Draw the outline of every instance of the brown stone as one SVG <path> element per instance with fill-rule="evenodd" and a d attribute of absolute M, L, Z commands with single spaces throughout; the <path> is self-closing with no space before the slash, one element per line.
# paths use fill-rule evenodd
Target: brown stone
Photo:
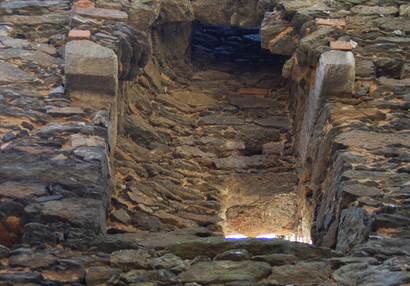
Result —
<path fill-rule="evenodd" d="M 262 146 L 262 152 L 263 154 L 272 153 L 279 153 L 283 151 L 283 144 L 279 144 L 271 142 L 269 143 L 267 143 Z"/>
<path fill-rule="evenodd" d="M 86 275 L 86 271 L 82 269 L 68 269 L 70 270 L 62 271 L 48 271 L 42 274 L 44 280 L 48 281 L 52 281 L 58 283 L 59 285 L 62 284 L 82 283 L 84 280 Z"/>
<path fill-rule="evenodd" d="M 331 41 L 330 44 L 330 48 L 331 46 L 332 50 L 349 51 L 353 50 L 351 45 L 350 42 L 340 41 Z"/>
<path fill-rule="evenodd" d="M 332 19 L 316 18 L 315 20 L 316 26 L 322 25 L 325 26 L 337 26 L 346 27 L 346 23 L 344 20 L 338 19 Z"/>
<path fill-rule="evenodd" d="M 70 30 L 69 33 L 67 41 L 76 40 L 90 40 L 91 34 L 91 32 L 87 30 Z"/>
<path fill-rule="evenodd" d="M 239 94 L 257 95 L 263 95 L 267 96 L 269 94 L 269 90 L 265 89 L 255 88 L 240 88 L 238 92 L 239 92 Z"/>
<path fill-rule="evenodd" d="M 95 8 L 95 4 L 92 2 L 88 0 L 81 0 L 79 1 L 74 4 L 76 9 L 85 8 Z"/>

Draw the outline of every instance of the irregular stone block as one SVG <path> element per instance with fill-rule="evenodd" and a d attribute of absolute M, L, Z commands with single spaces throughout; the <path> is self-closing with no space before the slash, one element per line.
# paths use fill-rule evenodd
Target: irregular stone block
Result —
<path fill-rule="evenodd" d="M 82 0 L 78 1 L 74 3 L 75 7 L 75 9 L 84 8 L 95 8 L 95 4 L 92 2 L 88 0 Z"/>
<path fill-rule="evenodd" d="M 296 265 L 288 265 L 273 267 L 272 270 L 272 275 L 269 277 L 278 281 L 280 285 L 290 284 L 301 285 L 317 285 L 325 282 L 331 274 L 333 272 L 329 263 L 325 262 L 313 262 L 309 263 L 299 263 Z"/>
<path fill-rule="evenodd" d="M 91 32 L 87 30 L 70 30 L 68 36 L 67 41 L 76 40 L 90 40 L 91 36 Z"/>
<path fill-rule="evenodd" d="M 277 158 L 269 156 L 261 155 L 255 155 L 250 157 L 244 156 L 236 156 L 227 158 L 215 159 L 214 162 L 215 166 L 219 169 L 227 170 L 232 169 L 246 169 L 250 168 L 263 169 L 273 167 L 281 166 L 282 164 Z"/>
<path fill-rule="evenodd" d="M 78 283 L 82 284 L 84 282 L 87 272 L 83 269 L 68 269 L 70 270 L 60 271 L 47 271 L 42 274 L 43 279 L 46 281 L 51 281 L 57 284 L 57 283 L 61 285 L 71 284 Z"/>
<path fill-rule="evenodd" d="M 105 211 L 102 202 L 92 199 L 71 198 L 58 201 L 50 201 L 43 203 L 36 203 L 28 205 L 24 210 L 23 218 L 28 222 L 49 223 L 53 223 L 57 221 L 62 222 L 68 222 L 73 227 L 87 229 L 92 231 L 96 234 L 105 234 L 106 230 Z"/>
<path fill-rule="evenodd" d="M 122 250 L 113 252 L 110 257 L 110 263 L 111 267 L 116 267 L 121 269 L 125 271 L 129 271 L 135 269 L 149 269 L 150 266 L 149 263 L 151 256 L 146 249 L 136 250 L 131 249 Z"/>
<path fill-rule="evenodd" d="M 0 85 L 5 85 L 13 83 L 15 83 L 32 82 L 35 78 L 27 73 L 12 65 L 11 64 L 0 61 Z"/>
<path fill-rule="evenodd" d="M 110 280 L 113 280 L 119 276 L 122 272 L 122 270 L 117 268 L 106 268 L 94 267 L 90 267 L 86 277 L 86 284 L 89 286 L 95 286 L 103 284 Z"/>
<path fill-rule="evenodd" d="M 106 146 L 106 143 L 104 139 L 98 136 L 86 136 L 78 134 L 72 134 L 74 135 L 70 135 L 70 143 L 71 147 L 78 147 L 82 146 L 93 147 L 98 147 L 105 150 Z"/>
<path fill-rule="evenodd" d="M 268 263 L 262 262 L 245 261 L 241 262 L 227 261 L 215 261 L 213 262 L 200 262 L 193 265 L 191 269 L 183 273 L 180 278 L 183 283 L 196 282 L 202 285 L 225 283 L 236 281 L 245 281 L 255 283 L 265 277 L 270 273 L 271 267 Z"/>
<path fill-rule="evenodd" d="M 271 143 L 267 143 L 262 146 L 262 153 L 264 154 L 268 154 L 273 153 L 280 154 L 280 152 L 282 152 L 284 148 L 283 149 L 283 144 Z"/>
<path fill-rule="evenodd" d="M 118 64 L 117 57 L 113 50 L 101 46 L 90 41 L 71 41 L 66 45 L 65 60 L 66 93 L 82 101 L 89 101 L 93 102 L 104 101 L 112 101 L 117 92 L 118 82 Z M 100 96 L 99 101 L 97 96 Z"/>
<path fill-rule="evenodd" d="M 366 210 L 357 207 L 353 207 L 348 209 L 344 209 L 341 214 L 340 219 L 338 230 L 338 235 L 337 240 L 336 251 L 340 252 L 345 253 L 349 251 L 357 244 L 364 243 L 362 242 L 366 241 L 369 235 L 372 222 L 372 218 Z"/>
<path fill-rule="evenodd" d="M 346 23 L 344 20 L 338 19 L 331 19 L 317 18 L 316 17 L 315 22 L 318 27 L 319 25 L 326 26 L 337 26 L 346 27 Z"/>

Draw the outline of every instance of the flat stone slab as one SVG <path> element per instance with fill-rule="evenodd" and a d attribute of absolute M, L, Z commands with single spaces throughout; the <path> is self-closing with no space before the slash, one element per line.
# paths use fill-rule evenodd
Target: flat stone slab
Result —
<path fill-rule="evenodd" d="M 34 196 L 38 197 L 47 196 L 48 194 L 47 190 L 46 189 L 46 184 L 36 184 L 13 182 L 6 182 L 2 184 L 0 184 L 0 198 L 2 197 L 13 198 L 24 198 L 30 196 Z"/>
<path fill-rule="evenodd" d="M 331 49 L 334 50 L 347 51 L 351 51 L 352 49 L 352 47 L 350 42 L 342 41 L 331 41 L 330 44 Z"/>
<path fill-rule="evenodd" d="M 410 146 L 410 132 L 400 133 L 382 133 L 368 132 L 356 130 L 352 131 L 346 132 L 336 137 L 335 142 L 341 144 L 351 147 L 361 148 L 365 149 L 370 150 L 381 148 L 388 145 L 395 145 L 400 144 L 404 146 Z"/>
<path fill-rule="evenodd" d="M 128 20 L 128 14 L 125 12 L 113 9 L 93 8 L 78 8 L 76 9 L 75 10 L 75 14 L 85 17 L 96 19 L 108 20 L 115 21 L 127 22 Z"/>
<path fill-rule="evenodd" d="M 188 105 L 174 97 L 166 94 L 158 94 L 155 100 L 165 105 L 166 106 L 168 106 L 176 108 L 181 111 L 186 113 L 190 112 L 191 109 Z"/>
<path fill-rule="evenodd" d="M 274 108 L 278 109 L 280 108 L 284 108 L 284 104 L 268 99 L 255 97 L 254 95 L 244 94 L 245 95 L 238 94 L 236 95 L 232 94 L 227 96 L 227 100 L 233 105 L 236 106 L 241 109 L 255 109 L 259 108 L 263 109 Z"/>
<path fill-rule="evenodd" d="M 288 117 L 286 116 L 272 116 L 267 118 L 255 121 L 255 123 L 264 127 L 279 129 L 281 129 L 290 130 L 292 126 L 290 121 Z"/>
<path fill-rule="evenodd" d="M 272 274 L 269 278 L 277 281 L 281 285 L 293 284 L 296 285 L 318 285 L 325 282 L 329 277 L 333 271 L 331 268 L 330 263 L 324 262 L 312 262 L 310 263 L 299 263 L 295 265 L 291 265 L 277 266 L 272 268 Z"/>
<path fill-rule="evenodd" d="M 49 67 L 49 66 L 58 65 L 63 63 L 62 59 L 55 58 L 47 54 L 42 53 L 37 51 L 30 50 L 16 49 L 13 48 L 9 49 L 0 49 L 0 60 L 18 59 L 21 60 L 38 63 L 39 65 Z"/>
<path fill-rule="evenodd" d="M 355 184 L 353 185 L 347 185 L 343 186 L 343 191 L 347 193 L 356 197 L 364 197 L 379 198 L 384 196 L 384 192 L 380 189 L 374 187 L 370 187 L 363 185 L 359 184 Z"/>
<path fill-rule="evenodd" d="M 245 124 L 245 121 L 239 118 L 232 116 L 231 116 L 211 115 L 210 116 L 206 116 L 201 118 L 198 123 L 200 125 L 241 125 Z"/>
<path fill-rule="evenodd" d="M 16 67 L 8 63 L 6 63 L 2 61 L 0 61 L 0 85 L 5 85 L 14 83 L 31 82 L 35 79 L 35 77 L 30 75 Z"/>
<path fill-rule="evenodd" d="M 180 275 L 179 277 L 183 283 L 195 282 L 204 285 L 222 283 L 226 283 L 236 281 L 241 281 L 255 283 L 269 275 L 271 268 L 269 264 L 264 262 L 245 261 L 241 262 L 229 261 L 214 261 L 212 262 L 200 262 L 193 265 L 191 269 Z"/>
<path fill-rule="evenodd" d="M 216 104 L 216 100 L 210 96 L 206 95 L 206 94 L 188 91 L 172 91 L 172 95 L 177 99 L 182 102 L 192 107 L 207 106 L 213 106 Z"/>
<path fill-rule="evenodd" d="M 218 169 L 222 169 L 226 170 L 233 169 L 243 169 L 254 168 L 259 169 L 273 167 L 281 166 L 283 164 L 275 157 L 263 155 L 255 155 L 253 156 L 237 156 L 226 158 L 214 159 L 214 163 Z"/>
<path fill-rule="evenodd" d="M 240 88 L 238 91 L 239 94 L 257 95 L 266 95 L 266 97 L 269 93 L 269 90 L 265 89 L 255 88 Z"/>
<path fill-rule="evenodd" d="M 291 254 L 296 256 L 298 260 L 304 260 L 318 256 L 328 258 L 344 256 L 342 254 L 334 251 L 329 248 L 319 247 L 315 247 L 311 245 L 295 242 L 291 242 L 279 239 L 273 239 L 273 240 L 249 238 L 241 240 L 236 240 L 226 239 L 223 237 L 208 237 L 194 240 L 170 243 L 166 248 L 166 252 L 174 254 L 184 259 L 192 259 L 200 255 L 206 255 L 212 258 L 219 254 L 231 249 L 245 249 L 253 255 L 267 255 L 276 253 L 285 254 Z"/>
<path fill-rule="evenodd" d="M 78 115 L 82 116 L 84 115 L 84 111 L 82 109 L 74 107 L 56 107 L 46 111 L 46 114 L 56 117 L 65 117 L 69 116 Z"/>

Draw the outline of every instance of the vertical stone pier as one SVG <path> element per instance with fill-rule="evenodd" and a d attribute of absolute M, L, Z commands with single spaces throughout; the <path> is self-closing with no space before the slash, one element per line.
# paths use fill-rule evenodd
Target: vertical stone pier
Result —
<path fill-rule="evenodd" d="M 320 98 L 330 96 L 340 96 L 351 95 L 353 90 L 355 78 L 355 60 L 352 52 L 335 51 L 335 50 L 322 54 L 319 61 L 319 66 L 316 71 L 315 86 L 310 90 L 306 105 L 307 105 L 306 112 L 304 116 L 300 142 L 300 155 L 303 165 L 306 160 L 306 154 L 315 121 L 317 116 L 317 111 L 319 106 Z"/>
<path fill-rule="evenodd" d="M 115 150 L 117 129 L 117 103 L 118 81 L 118 60 L 116 55 L 113 50 L 102 46 L 91 41 L 70 41 L 66 46 L 66 55 L 65 74 L 66 92 L 72 100 L 82 107 L 98 110 L 106 110 L 109 115 L 108 126 L 108 138 L 109 148 L 111 151 Z"/>

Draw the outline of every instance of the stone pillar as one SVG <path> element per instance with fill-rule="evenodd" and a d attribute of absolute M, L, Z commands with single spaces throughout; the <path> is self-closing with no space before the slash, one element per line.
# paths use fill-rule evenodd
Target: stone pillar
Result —
<path fill-rule="evenodd" d="M 311 88 L 307 99 L 306 110 L 303 122 L 299 146 L 301 160 L 303 165 L 305 163 L 307 150 L 313 127 L 316 118 L 316 114 L 318 109 L 319 99 L 324 96 L 341 96 L 352 93 L 354 85 L 355 75 L 355 60 L 352 52 L 334 51 L 330 51 L 321 55 L 319 62 L 319 66 L 316 71 L 315 86 Z"/>
<path fill-rule="evenodd" d="M 90 41 L 83 40 L 81 41 L 71 41 L 66 45 L 65 62 L 65 78 L 66 92 L 72 99 L 85 107 L 88 105 L 93 108 L 106 109 L 110 115 L 108 127 L 108 138 L 111 154 L 115 150 L 117 129 L 117 103 L 118 81 L 118 60 L 116 55 L 113 50 Z"/>

